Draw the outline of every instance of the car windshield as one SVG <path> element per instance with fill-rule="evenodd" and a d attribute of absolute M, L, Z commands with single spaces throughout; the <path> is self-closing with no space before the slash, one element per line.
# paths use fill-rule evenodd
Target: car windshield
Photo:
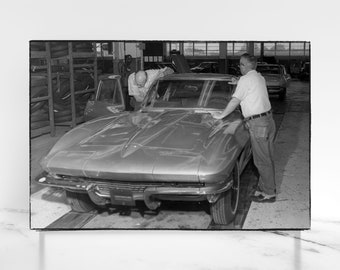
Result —
<path fill-rule="evenodd" d="M 224 109 L 230 100 L 234 86 L 229 84 L 228 81 L 212 80 L 161 80 L 151 88 L 147 95 L 146 99 L 144 101 L 145 107 L 152 108 L 199 108 Z"/>
<path fill-rule="evenodd" d="M 262 66 L 257 66 L 257 71 L 261 73 L 262 74 L 280 74 L 280 67 L 276 66 L 268 66 L 264 65 Z"/>
<path fill-rule="evenodd" d="M 113 104 L 121 104 L 122 102 L 122 98 L 120 94 L 118 82 L 116 79 L 106 79 L 100 81 L 99 89 L 99 93 L 98 100 L 101 101 L 107 102 Z"/>

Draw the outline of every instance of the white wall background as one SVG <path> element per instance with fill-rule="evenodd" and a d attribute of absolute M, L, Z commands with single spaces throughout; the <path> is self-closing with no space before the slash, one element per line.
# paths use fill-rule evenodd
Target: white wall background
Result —
<path fill-rule="evenodd" d="M 29 209 L 29 47 L 29 40 L 80 40 L 84 39 L 111 40 L 170 40 L 294 40 L 311 41 L 312 65 L 312 140 L 311 163 L 312 220 L 327 220 L 340 221 L 340 198 L 339 194 L 340 186 L 338 165 L 339 155 L 339 72 L 340 52 L 338 48 L 339 40 L 339 11 L 335 1 L 300 1 L 288 0 L 275 3 L 271 0 L 247 1 L 205 1 L 191 0 L 185 1 L 173 0 L 168 2 L 155 0 L 147 1 L 49 1 L 1 1 L 0 9 L 1 40 L 0 44 L 1 60 L 0 69 L 2 97 L 0 101 L 0 117 L 1 131 L 0 142 L 1 156 L 0 171 L 1 175 L 0 202 L 0 209 L 15 209 L 25 211 Z M 185 265 L 187 259 L 198 258 L 201 267 L 195 269 L 217 269 L 209 267 L 209 260 L 216 261 L 216 250 L 212 247 L 226 248 L 225 252 L 231 254 L 225 242 L 231 239 L 230 233 L 216 232 L 129 232 L 93 232 L 45 233 L 42 239 L 38 232 L 29 233 L 34 245 L 21 246 L 18 255 L 29 254 L 35 249 L 37 258 L 31 256 L 29 262 L 37 260 L 48 269 L 60 269 L 66 265 L 68 269 L 78 269 L 72 255 L 85 259 L 89 264 L 81 263 L 82 269 L 93 269 L 96 261 L 102 267 L 110 262 L 111 257 L 115 260 L 126 260 L 127 269 L 132 269 L 138 253 L 144 256 L 154 256 L 155 260 L 150 265 L 152 269 L 159 269 L 158 263 L 170 262 L 164 269 L 176 269 L 176 257 L 187 252 L 189 257 L 183 257 L 179 260 Z M 21 262 L 25 269 L 30 269 L 30 263 Z M 204 258 L 196 254 L 204 249 Z M 19 263 L 17 256 L 13 256 L 13 262 Z M 123 251 L 132 253 L 125 256 L 121 257 Z M 294 259 L 292 242 L 291 258 L 293 263 Z M 27 227 L 28 223 L 24 219 L 22 226 Z M 240 257 L 242 253 L 241 249 L 239 253 L 232 253 Z M 141 269 L 151 269 L 146 264 Z M 259 249 L 264 244 L 260 240 Z M 109 268 L 115 267 L 113 262 Z"/>

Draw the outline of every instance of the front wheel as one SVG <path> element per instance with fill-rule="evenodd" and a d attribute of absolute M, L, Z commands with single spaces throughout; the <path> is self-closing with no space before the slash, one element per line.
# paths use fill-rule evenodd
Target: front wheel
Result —
<path fill-rule="evenodd" d="M 66 194 L 67 200 L 72 209 L 72 211 L 84 213 L 89 212 L 95 209 L 95 204 L 93 203 L 88 195 L 89 194 L 83 193 L 73 192 L 66 190 Z"/>
<path fill-rule="evenodd" d="M 210 210 L 213 220 L 215 224 L 224 225 L 228 224 L 234 220 L 238 207 L 239 203 L 240 185 L 240 180 L 239 167 L 237 162 L 233 168 L 232 175 L 232 179 L 233 183 L 232 187 L 228 190 L 222 193 L 216 202 L 210 205 Z"/>

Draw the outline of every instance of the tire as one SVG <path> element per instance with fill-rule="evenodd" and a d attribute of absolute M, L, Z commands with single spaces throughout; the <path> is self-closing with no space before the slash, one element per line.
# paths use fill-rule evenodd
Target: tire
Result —
<path fill-rule="evenodd" d="M 283 92 L 279 94 L 279 100 L 285 100 L 286 96 L 286 88 L 283 89 L 285 90 L 281 91 Z"/>
<path fill-rule="evenodd" d="M 233 169 L 232 174 L 233 183 L 232 187 L 228 190 L 222 193 L 216 202 L 210 205 L 210 211 L 213 220 L 215 224 L 226 225 L 230 223 L 234 220 L 238 207 L 239 203 L 240 187 L 240 176 L 238 163 L 236 163 Z"/>
<path fill-rule="evenodd" d="M 95 204 L 93 203 L 88 195 L 89 194 L 83 193 L 73 192 L 66 190 L 66 194 L 67 200 L 73 211 L 78 212 L 84 213 L 89 212 L 95 209 Z"/>

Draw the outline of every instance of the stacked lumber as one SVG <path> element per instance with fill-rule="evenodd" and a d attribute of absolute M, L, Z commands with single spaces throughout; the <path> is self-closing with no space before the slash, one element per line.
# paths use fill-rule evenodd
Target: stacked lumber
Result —
<path fill-rule="evenodd" d="M 53 110 L 50 110 L 48 100 L 48 88 L 47 57 L 36 58 L 32 56 L 30 63 L 30 96 L 31 100 L 30 107 L 30 123 L 31 131 L 50 126 L 50 121 L 49 112 L 53 111 L 55 124 L 62 124 L 72 120 L 71 87 L 69 68 L 69 42 L 60 42 L 50 42 L 51 72 L 52 72 L 51 81 L 53 101 Z M 74 91 L 81 91 L 94 88 L 94 84 L 93 69 L 84 67 L 74 68 L 73 79 Z M 83 94 L 76 94 L 75 99 L 76 117 L 82 118 L 86 104 L 92 93 L 85 93 Z M 93 53 L 94 48 L 92 42 L 72 42 L 72 52 Z M 30 42 L 30 51 L 32 55 L 46 52 L 46 42 Z M 76 58 L 72 59 L 73 63 L 78 64 L 85 64 L 94 59 L 82 58 Z"/>

